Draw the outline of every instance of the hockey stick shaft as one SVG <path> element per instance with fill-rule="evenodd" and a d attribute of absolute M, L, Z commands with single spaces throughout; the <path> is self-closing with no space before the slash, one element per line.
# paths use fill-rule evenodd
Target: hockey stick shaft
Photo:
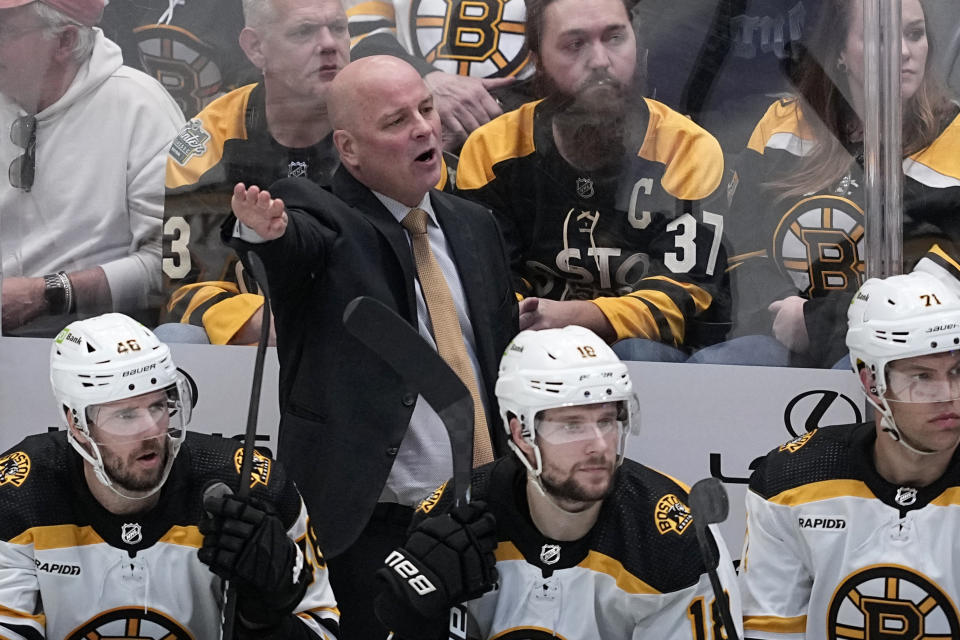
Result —
<path fill-rule="evenodd" d="M 253 277 L 263 295 L 264 302 L 261 311 L 261 328 L 256 353 L 248 410 L 238 488 L 236 494 L 238 498 L 246 498 L 250 492 L 250 478 L 252 474 L 258 416 L 266 351 L 269 338 L 271 319 L 270 297 L 263 263 L 257 255 L 251 251 L 246 256 Z M 236 615 L 237 589 L 233 583 L 227 583 L 223 615 L 222 640 L 233 640 Z"/>
<path fill-rule="evenodd" d="M 719 554 L 714 552 L 711 542 L 718 544 L 709 528 L 710 524 L 723 522 L 728 515 L 729 505 L 727 494 L 722 483 L 716 478 L 712 477 L 701 480 L 694 484 L 689 493 L 689 499 L 697 539 L 724 628 L 726 629 L 727 640 L 739 640 L 730 609 L 728 596 L 723 587 L 716 569 L 719 565 Z"/>

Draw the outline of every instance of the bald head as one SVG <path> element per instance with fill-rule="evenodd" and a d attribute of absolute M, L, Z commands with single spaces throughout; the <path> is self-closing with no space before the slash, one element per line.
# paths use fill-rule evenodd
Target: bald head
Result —
<path fill-rule="evenodd" d="M 417 71 L 406 62 L 391 56 L 371 56 L 354 61 L 343 68 L 331 83 L 327 99 L 328 115 L 334 131 L 333 138 L 343 166 L 360 182 L 376 192 L 390 197 L 412 207 L 417 205 L 428 191 L 439 181 L 441 173 L 440 118 L 433 104 L 433 97 Z"/>
<path fill-rule="evenodd" d="M 369 106 L 373 104 L 387 87 L 406 82 L 422 82 L 418 73 L 410 64 L 396 57 L 384 55 L 378 55 L 361 58 L 350 63 L 339 72 L 330 86 L 327 105 L 329 118 L 333 128 L 351 131 L 356 128 L 358 116 Z"/>

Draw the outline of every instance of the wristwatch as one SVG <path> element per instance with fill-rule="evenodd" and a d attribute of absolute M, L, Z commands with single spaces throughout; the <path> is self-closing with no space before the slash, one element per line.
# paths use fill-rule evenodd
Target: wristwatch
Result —
<path fill-rule="evenodd" d="M 68 313 L 73 309 L 73 290 L 72 285 L 66 273 L 62 271 L 55 274 L 49 274 L 43 276 L 45 286 L 44 297 L 51 315 L 60 315 Z"/>

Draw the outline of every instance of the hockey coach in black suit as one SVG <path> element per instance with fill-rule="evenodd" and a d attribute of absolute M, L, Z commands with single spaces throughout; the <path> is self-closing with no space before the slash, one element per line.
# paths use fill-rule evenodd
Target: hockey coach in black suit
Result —
<path fill-rule="evenodd" d="M 492 440 L 492 454 L 504 452 L 503 430 L 496 425 L 497 408 L 493 392 L 499 358 L 517 329 L 517 308 L 500 233 L 488 209 L 435 189 L 442 172 L 440 123 L 431 94 L 413 68 L 396 58 L 376 56 L 352 62 L 335 78 L 327 101 L 341 163 L 330 193 L 303 179 L 280 180 L 267 191 L 237 184 L 232 204 L 238 223 L 223 227 L 224 239 L 241 251 L 252 248 L 263 260 L 274 306 L 280 371 L 281 418 L 278 453 L 306 499 L 330 564 L 331 581 L 341 609 L 344 638 L 386 637 L 372 613 L 373 574 L 392 548 L 402 543 L 413 507 L 451 473 L 451 455 L 446 433 L 435 412 L 373 353 L 346 332 L 341 319 L 346 305 L 358 295 L 371 296 L 386 304 L 437 345 L 446 361 L 457 360 L 466 386 L 481 398 L 474 423 L 487 427 L 474 435 Z"/>

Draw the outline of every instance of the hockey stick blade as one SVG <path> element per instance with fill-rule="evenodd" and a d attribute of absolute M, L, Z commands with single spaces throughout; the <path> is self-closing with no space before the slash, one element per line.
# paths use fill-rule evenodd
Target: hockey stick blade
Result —
<path fill-rule="evenodd" d="M 689 505 L 692 513 L 695 532 L 714 595 L 719 608 L 722 621 L 728 640 L 739 640 L 730 610 L 727 595 L 724 591 L 717 572 L 719 561 L 719 554 L 710 543 L 720 544 L 710 534 L 709 525 L 722 523 L 726 520 L 729 512 L 729 500 L 725 489 L 721 481 L 713 476 L 696 482 L 688 494 Z"/>
<path fill-rule="evenodd" d="M 458 376 L 430 345 L 422 338 L 414 327 L 381 302 L 371 297 L 362 296 L 354 299 L 345 308 L 343 322 L 348 332 L 373 352 L 391 368 L 411 390 L 421 395 L 439 416 L 447 431 L 450 442 L 453 465 L 453 494 L 458 504 L 464 500 L 471 481 L 474 417 L 473 402 L 468 390 Z"/>

